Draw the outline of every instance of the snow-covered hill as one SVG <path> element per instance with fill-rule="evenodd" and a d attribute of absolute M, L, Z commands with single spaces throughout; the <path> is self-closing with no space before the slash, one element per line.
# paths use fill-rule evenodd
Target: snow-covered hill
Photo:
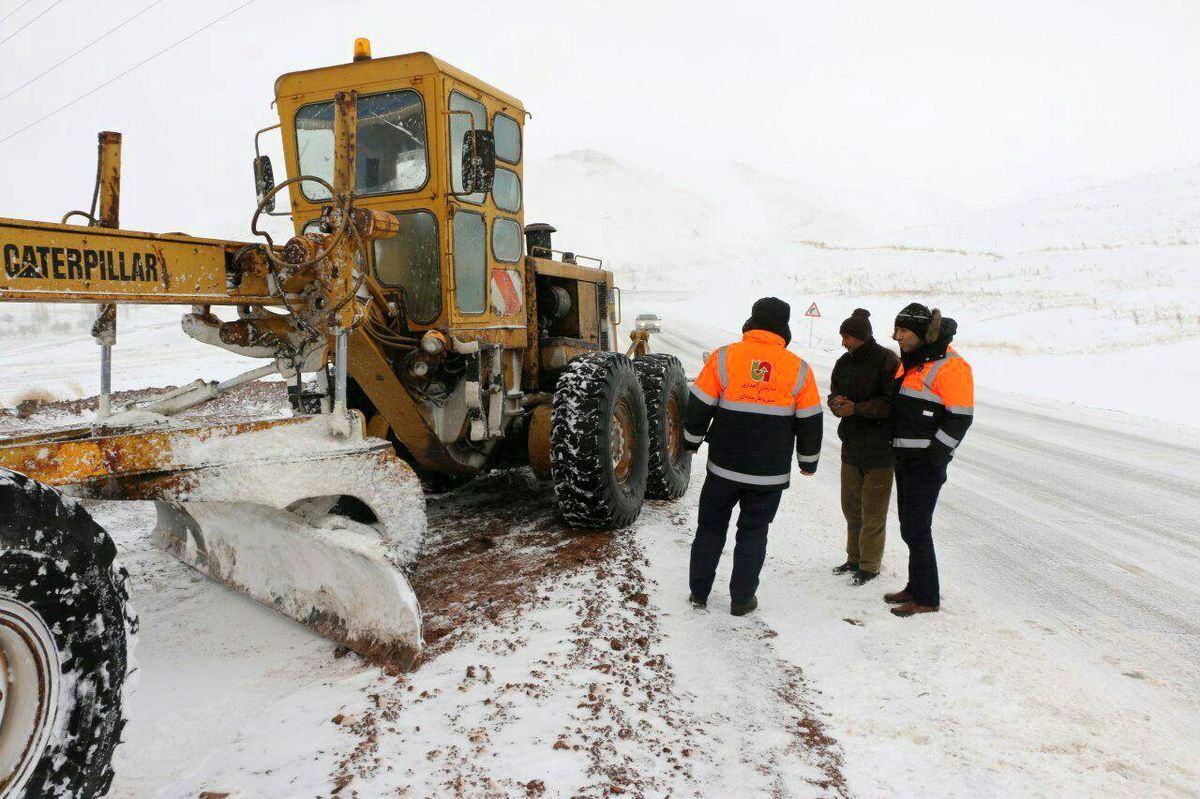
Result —
<path fill-rule="evenodd" d="M 957 218 L 909 228 L 894 234 L 897 240 L 929 246 L 995 250 L 1008 252 L 1107 249 L 1132 246 L 1167 247 L 1200 244 L 1200 164 L 1110 184 L 1090 187 Z"/>
<path fill-rule="evenodd" d="M 556 248 L 604 258 L 606 267 L 620 272 L 624 285 L 633 288 L 644 285 L 658 286 L 673 281 L 699 263 L 710 269 L 732 260 L 738 243 L 719 234 L 722 222 L 718 199 L 674 185 L 661 176 L 623 165 L 601 152 L 582 150 L 527 164 L 525 172 L 526 222 L 542 221 L 552 223 L 559 231 L 554 240 Z"/>
<path fill-rule="evenodd" d="M 1163 398 L 1188 395 L 1200 378 L 1200 167 L 1094 188 L 934 224 L 885 232 L 894 217 L 866 209 L 861 197 L 771 178 L 760 171 L 735 164 L 711 170 L 719 192 L 708 194 L 589 151 L 529 164 L 527 175 L 530 217 L 551 220 L 560 228 L 559 246 L 605 256 L 622 286 L 688 299 L 688 314 L 701 306 L 707 316 L 732 324 L 758 295 L 775 294 L 792 302 L 797 316 L 814 301 L 825 315 L 813 325 L 815 334 L 835 346 L 837 324 L 856 306 L 872 310 L 877 334 L 886 337 L 896 310 L 912 300 L 939 307 L 961 323 L 957 345 L 972 357 L 980 384 L 1067 401 L 1158 416 L 1194 425 L 1190 408 Z M 1110 374 L 1124 374 L 1121 390 L 1112 390 Z"/>

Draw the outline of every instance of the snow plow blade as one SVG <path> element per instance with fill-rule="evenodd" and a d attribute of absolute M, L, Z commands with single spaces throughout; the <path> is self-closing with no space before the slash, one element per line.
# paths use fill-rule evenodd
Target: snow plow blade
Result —
<path fill-rule="evenodd" d="M 420 536 L 424 531 L 424 500 L 416 474 L 390 452 L 366 451 L 292 462 L 242 463 L 220 467 L 220 479 L 203 481 L 184 502 L 158 500 L 155 543 L 185 563 L 301 623 L 373 661 L 411 671 L 423 649 L 420 605 L 401 568 L 413 559 L 405 551 L 414 531 L 413 513 L 419 516 Z"/>
<path fill-rule="evenodd" d="M 155 542 L 180 560 L 377 663 L 409 670 L 417 665 L 422 649 L 421 610 L 405 573 L 418 556 L 426 529 L 424 497 L 418 478 L 384 440 L 363 437 L 360 422 L 334 436 L 329 415 L 198 427 L 143 430 L 72 441 L 28 445 L 30 465 L 40 463 L 45 474 L 31 475 L 64 487 L 66 493 L 94 498 L 155 500 L 158 513 Z M 7 460 L 20 462 L 21 446 L 9 449 Z"/>

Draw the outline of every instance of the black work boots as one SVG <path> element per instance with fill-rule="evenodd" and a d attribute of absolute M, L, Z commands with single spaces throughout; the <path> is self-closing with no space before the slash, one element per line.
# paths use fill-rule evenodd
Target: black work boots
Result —
<path fill-rule="evenodd" d="M 856 586 L 861 586 L 878 577 L 878 572 L 872 572 L 861 570 L 856 571 L 852 579 L 852 584 Z"/>
<path fill-rule="evenodd" d="M 754 611 L 758 606 L 758 602 L 756 596 L 752 596 L 746 603 L 731 603 L 731 615 L 740 617 L 748 614 Z"/>
<path fill-rule="evenodd" d="M 848 561 L 832 569 L 832 574 L 839 575 L 858 570 L 858 563 Z"/>
<path fill-rule="evenodd" d="M 758 606 L 758 602 L 756 596 L 752 596 L 748 602 L 739 604 L 735 602 L 731 602 L 731 614 L 734 616 L 743 616 L 755 610 Z M 707 609 L 707 598 L 703 599 L 699 599 L 693 595 L 689 594 L 688 600 L 690 605 L 696 609 Z"/>

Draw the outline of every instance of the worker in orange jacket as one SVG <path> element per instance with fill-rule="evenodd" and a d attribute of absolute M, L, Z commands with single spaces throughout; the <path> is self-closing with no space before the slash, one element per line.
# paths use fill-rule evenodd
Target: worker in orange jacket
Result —
<path fill-rule="evenodd" d="M 905 307 L 896 318 L 894 337 L 901 349 L 901 363 L 897 371 L 891 418 L 898 511 L 902 537 L 909 549 L 908 583 L 903 590 L 885 595 L 885 601 L 896 605 L 891 613 L 904 617 L 938 611 L 940 604 L 940 587 L 932 534 L 932 519 L 941 487 L 947 478 L 947 467 L 972 422 L 974 411 L 973 375 L 970 365 L 950 345 L 958 328 L 954 320 L 915 302 Z"/>
<path fill-rule="evenodd" d="M 789 304 L 771 296 L 755 301 L 751 317 L 743 326 L 743 340 L 717 349 L 708 359 L 692 387 L 685 414 L 684 445 L 694 452 L 703 441 L 708 443 L 707 475 L 700 497 L 697 529 L 690 554 L 690 602 L 697 607 L 705 607 L 715 576 L 734 506 L 740 505 L 730 589 L 731 613 L 737 617 L 757 609 L 756 591 L 765 558 L 768 528 L 777 511 L 783 490 L 788 487 L 793 456 L 802 474 L 813 475 L 817 468 L 822 436 L 822 405 L 811 366 L 786 348 L 791 338 Z"/>

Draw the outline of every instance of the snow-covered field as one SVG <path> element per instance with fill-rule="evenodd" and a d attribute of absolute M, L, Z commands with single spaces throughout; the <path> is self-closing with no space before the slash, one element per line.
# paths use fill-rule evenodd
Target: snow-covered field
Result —
<path fill-rule="evenodd" d="M 892 517 L 882 579 L 859 589 L 828 572 L 844 555 L 833 418 L 819 474 L 790 488 L 772 530 L 758 613 L 737 620 L 723 611 L 727 558 L 708 612 L 686 605 L 687 556 L 704 458 L 695 461 L 692 491 L 678 504 L 650 503 L 631 531 L 583 537 L 560 528 L 547 487 L 523 471 L 493 474 L 429 503 L 433 537 L 414 584 L 429 618 L 431 659 L 414 675 L 386 674 L 272 612 L 201 577 L 149 545 L 153 511 L 140 503 L 91 503 L 92 511 L 119 541 L 143 624 L 138 654 L 141 675 L 112 794 L 121 797 L 264 796 L 878 796 L 1193 796 L 1200 792 L 1200 433 L 1190 402 L 1200 384 L 1200 212 L 1195 173 L 1187 170 L 922 227 L 870 228 L 831 202 L 779 198 L 760 176 L 736 166 L 737 208 L 729 213 L 706 195 L 587 151 L 528 165 L 530 220 L 546 219 L 560 228 L 557 247 L 605 255 L 625 287 L 624 315 L 654 310 L 666 321 L 658 347 L 679 353 L 693 375 L 702 352 L 735 337 L 754 297 L 772 293 L 793 302 L 794 347 L 812 362 L 823 384 L 838 353 L 836 325 L 856 306 L 868 307 L 882 339 L 897 309 L 915 298 L 940 307 L 961 324 L 956 346 L 974 365 L 978 389 L 977 419 L 951 469 L 935 523 L 945 600 L 939 615 L 899 621 L 889 614 L 880 594 L 902 586 L 907 558 Z M 0 365 L 0 404 L 90 396 L 98 387 L 98 356 L 79 311 L 0 309 L 6 339 Z M 114 360 L 116 389 L 228 376 L 256 364 L 192 342 L 178 332 L 178 309 L 133 310 L 122 317 Z M 824 313 L 812 326 L 799 316 L 811 301 Z M 0 432 L 32 423 L 0 417 Z M 87 417 L 62 414 L 41 421 L 79 422 Z"/>

